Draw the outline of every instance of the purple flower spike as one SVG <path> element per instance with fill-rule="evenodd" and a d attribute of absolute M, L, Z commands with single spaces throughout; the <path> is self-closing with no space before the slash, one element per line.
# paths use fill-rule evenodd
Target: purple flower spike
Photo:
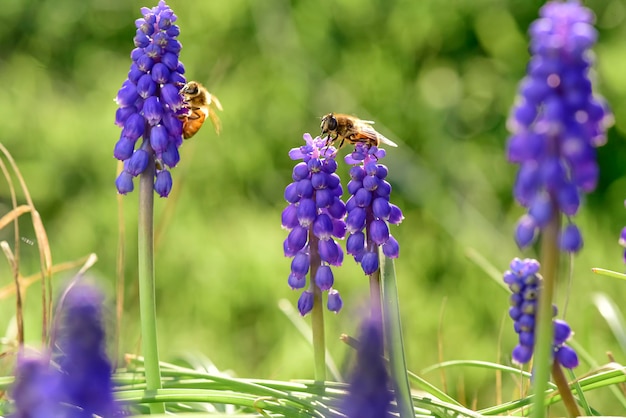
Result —
<path fill-rule="evenodd" d="M 398 224 L 402 222 L 403 215 L 399 207 L 390 203 L 391 185 L 385 180 L 389 169 L 378 161 L 385 156 L 382 149 L 368 148 L 364 145 L 358 144 L 354 152 L 346 158 L 346 162 L 356 164 L 350 170 L 351 180 L 348 185 L 348 191 L 352 195 L 346 204 L 347 214 L 345 222 L 348 234 L 347 245 L 347 252 L 352 255 L 361 266 L 366 275 L 371 275 L 379 269 L 378 247 L 382 246 L 384 255 L 391 258 L 397 258 L 399 254 L 399 245 L 396 239 L 391 236 L 388 224 Z"/>
<path fill-rule="evenodd" d="M 339 177 L 334 173 L 338 166 L 335 160 L 336 148 L 326 146 L 326 139 L 312 138 L 310 134 L 304 134 L 305 145 L 289 150 L 289 157 L 293 160 L 302 160 L 295 164 L 291 175 L 292 182 L 285 189 L 284 196 L 288 204 L 281 216 L 281 226 L 290 231 L 283 245 L 285 257 L 293 257 L 288 284 L 293 289 L 306 288 L 306 275 L 315 273 L 307 290 L 302 293 L 298 302 L 299 311 L 304 316 L 313 309 L 314 299 L 312 294 L 315 285 L 323 291 L 329 291 L 327 307 L 333 312 L 341 310 L 342 302 L 338 292 L 332 289 L 334 282 L 331 266 L 341 266 L 344 256 L 343 251 L 334 238 L 342 239 L 347 230 L 343 218 L 346 212 L 345 205 L 341 200 L 342 190 Z"/>
<path fill-rule="evenodd" d="M 561 222 L 562 215 L 572 216 L 577 212 L 583 195 L 594 190 L 599 179 L 595 148 L 606 143 L 606 130 L 612 123 L 612 116 L 602 98 L 594 95 L 589 75 L 593 60 L 590 48 L 595 44 L 597 33 L 593 26 L 594 16 L 590 10 L 582 6 L 579 1 L 549 1 L 540 9 L 540 17 L 529 28 L 531 57 L 526 76 L 520 83 L 517 102 L 511 110 L 507 125 L 511 133 L 507 146 L 508 161 L 520 165 L 514 189 L 515 199 L 529 211 L 518 223 L 514 239 L 522 249 L 532 244 L 540 231 L 551 222 Z M 578 252 L 582 247 L 582 238 L 572 223 L 561 238 L 561 250 L 568 252 Z"/>
<path fill-rule="evenodd" d="M 350 375 L 348 393 L 342 403 L 342 410 L 347 418 L 391 418 L 390 409 L 393 395 L 390 389 L 390 382 L 383 354 L 383 339 L 382 325 L 378 321 L 368 318 L 362 323 L 359 335 L 356 363 Z"/>
<path fill-rule="evenodd" d="M 134 40 L 136 47 L 131 54 L 132 63 L 128 76 L 117 94 L 116 101 L 119 107 L 116 113 L 115 123 L 122 128 L 121 138 L 114 147 L 114 158 L 131 163 L 124 166 L 130 176 L 137 176 L 145 171 L 147 167 L 158 159 L 160 164 L 154 178 L 154 190 L 162 197 L 166 197 L 171 189 L 172 181 L 169 169 L 173 168 L 179 161 L 178 147 L 182 144 L 182 125 L 175 113 L 184 106 L 184 99 L 180 92 L 181 84 L 187 82 L 180 72 L 174 79 L 171 72 L 183 66 L 179 60 L 180 43 L 176 39 L 179 33 L 179 27 L 173 24 L 177 17 L 165 2 L 161 0 L 155 8 L 141 8 L 143 17 L 135 22 L 137 30 Z M 131 181 L 127 175 L 120 175 L 115 182 L 119 193 L 125 194 L 133 190 Z M 135 150 L 136 142 L 142 136 L 142 144 Z"/>
<path fill-rule="evenodd" d="M 510 264 L 510 269 L 505 272 L 503 277 L 504 281 L 512 292 L 510 299 L 509 315 L 514 321 L 514 328 L 519 337 L 519 344 L 512 350 L 512 357 L 515 362 L 522 364 L 528 363 L 533 356 L 535 341 L 535 316 L 537 308 L 542 279 L 539 273 L 539 263 L 533 259 L 522 260 L 516 257 Z M 570 368 L 576 367 L 578 360 L 575 351 L 565 344 L 572 334 L 570 326 L 564 321 L 559 319 L 553 319 L 554 333 L 552 347 L 556 360 L 565 367 Z M 553 317 L 557 314 L 556 306 L 553 306 Z"/>
<path fill-rule="evenodd" d="M 9 392 L 14 401 L 14 413 L 10 417 L 18 418 L 25 417 L 37 417 L 64 416 L 60 403 L 63 398 L 63 393 L 60 380 L 60 373 L 51 367 L 48 359 L 43 356 L 28 355 L 20 354 L 17 360 L 17 368 L 15 374 L 15 382 Z"/>
<path fill-rule="evenodd" d="M 114 416 L 118 408 L 114 400 L 112 390 L 112 369 L 111 364 L 106 354 L 106 339 L 102 308 L 103 298 L 100 292 L 96 288 L 86 284 L 79 283 L 70 288 L 60 301 L 62 309 L 62 316 L 57 330 L 56 353 L 56 361 L 59 365 L 61 370 L 61 386 L 66 403 L 82 408 L 83 416 L 89 416 L 96 415 L 104 417 Z"/>

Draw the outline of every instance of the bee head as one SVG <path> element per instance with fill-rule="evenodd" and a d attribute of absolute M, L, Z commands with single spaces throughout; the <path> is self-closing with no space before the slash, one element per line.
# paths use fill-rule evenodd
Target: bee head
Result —
<path fill-rule="evenodd" d="M 333 114 L 334 113 L 330 113 L 326 115 L 322 118 L 322 119 L 320 127 L 322 131 L 322 134 L 324 134 L 335 131 L 337 128 L 337 120 Z"/>
<path fill-rule="evenodd" d="M 192 81 L 188 83 L 181 89 L 181 94 L 192 96 L 197 95 L 199 91 L 199 87 L 197 82 Z"/>

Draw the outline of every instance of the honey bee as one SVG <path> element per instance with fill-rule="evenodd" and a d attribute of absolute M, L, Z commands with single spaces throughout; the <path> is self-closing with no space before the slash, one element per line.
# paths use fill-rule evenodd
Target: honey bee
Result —
<path fill-rule="evenodd" d="M 222 106 L 218 98 L 210 93 L 206 88 L 199 83 L 194 81 L 189 81 L 180 91 L 183 96 L 187 106 L 188 110 L 187 114 L 181 116 L 180 118 L 183 122 L 183 138 L 187 139 L 196 134 L 208 117 L 211 121 L 217 134 L 221 132 L 221 123 L 215 109 L 222 111 Z"/>
<path fill-rule="evenodd" d="M 371 125 L 373 121 L 362 120 L 350 115 L 330 113 L 322 117 L 320 128 L 322 136 L 327 135 L 326 142 L 327 146 L 333 145 L 337 141 L 339 141 L 338 150 L 347 142 L 351 144 L 365 143 L 368 147 L 374 146 L 378 146 L 382 143 L 394 147 L 398 145 L 376 131 Z"/>

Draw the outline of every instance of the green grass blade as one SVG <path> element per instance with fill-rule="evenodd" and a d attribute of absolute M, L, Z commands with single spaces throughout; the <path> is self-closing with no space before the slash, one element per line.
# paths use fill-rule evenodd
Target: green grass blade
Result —
<path fill-rule="evenodd" d="M 382 294 L 385 335 L 389 357 L 391 373 L 399 411 L 401 418 L 414 417 L 414 412 L 409 381 L 407 371 L 402 333 L 395 268 L 393 260 L 383 255 L 381 248 L 379 254 L 382 285 Z"/>
<path fill-rule="evenodd" d="M 592 272 L 601 275 L 605 276 L 619 279 L 624 280 L 626 280 L 626 274 L 621 273 L 606 269 L 600 268 L 591 268 Z"/>

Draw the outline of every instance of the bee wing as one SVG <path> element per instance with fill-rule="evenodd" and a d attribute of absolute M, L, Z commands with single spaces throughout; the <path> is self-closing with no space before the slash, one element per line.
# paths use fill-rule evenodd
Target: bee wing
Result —
<path fill-rule="evenodd" d="M 208 115 L 211 122 L 217 135 L 219 135 L 221 131 L 221 122 L 217 114 L 213 109 L 214 108 L 208 108 L 209 110 Z M 219 107 L 220 109 L 221 111 L 221 107 Z"/>
<path fill-rule="evenodd" d="M 398 145 L 394 142 L 390 140 L 384 136 L 382 134 L 378 133 L 378 138 L 380 142 L 392 147 L 398 147 Z"/>
<path fill-rule="evenodd" d="M 217 109 L 221 111 L 223 111 L 222 105 L 221 104 L 219 100 L 215 95 L 209 94 L 210 100 L 211 100 L 209 104 L 214 104 Z"/>
<path fill-rule="evenodd" d="M 398 145 L 381 134 L 368 124 L 361 122 L 367 122 L 365 121 L 359 120 L 359 123 L 356 136 L 356 139 L 365 139 L 361 142 L 373 143 L 374 144 L 379 143 L 383 143 L 389 146 L 393 147 L 397 147 Z"/>

